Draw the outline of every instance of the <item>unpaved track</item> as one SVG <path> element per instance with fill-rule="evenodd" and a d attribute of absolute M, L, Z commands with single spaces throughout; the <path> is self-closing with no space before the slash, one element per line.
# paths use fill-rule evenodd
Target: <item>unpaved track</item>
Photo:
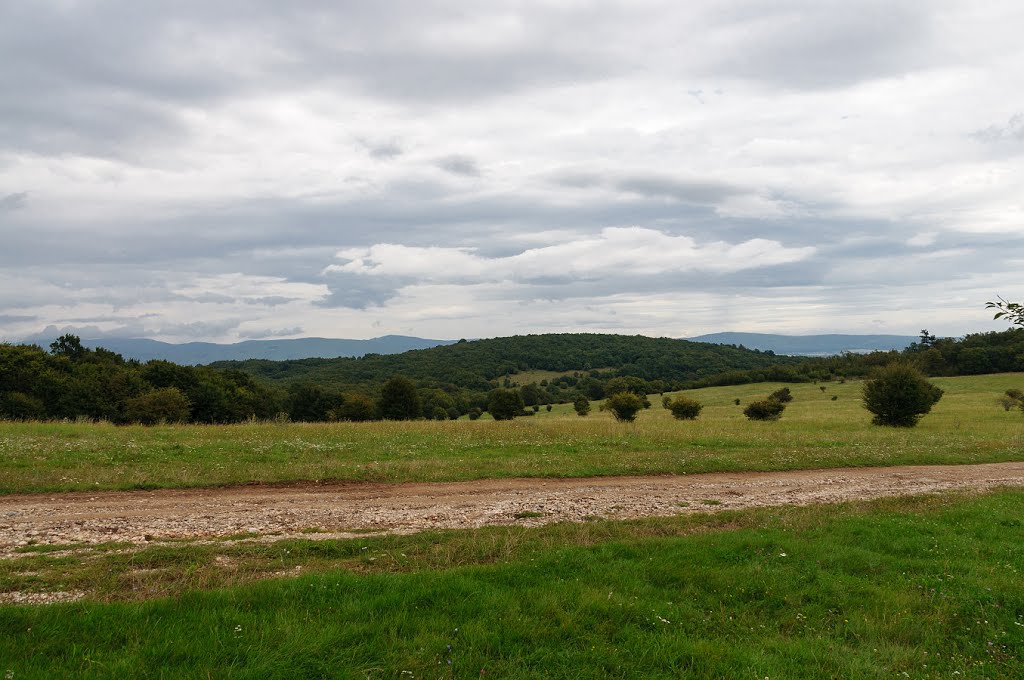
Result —
<path fill-rule="evenodd" d="M 163 538 L 211 538 L 250 533 L 272 540 L 300 535 L 310 538 L 353 535 L 357 532 L 373 531 L 403 533 L 442 528 L 466 528 L 514 524 L 536 525 L 559 521 L 579 521 L 592 517 L 620 519 L 728 509 L 837 502 L 956 489 L 984 490 L 1000 486 L 1024 486 L 1024 462 L 973 465 L 860 468 L 774 472 L 721 473 L 675 476 L 554 479 L 510 479 L 447 483 L 377 484 L 373 483 L 311 484 L 150 491 L 18 495 L 0 497 L 0 555 L 10 555 L 18 546 L 28 544 L 91 544 L 115 541 L 140 543 Z"/>

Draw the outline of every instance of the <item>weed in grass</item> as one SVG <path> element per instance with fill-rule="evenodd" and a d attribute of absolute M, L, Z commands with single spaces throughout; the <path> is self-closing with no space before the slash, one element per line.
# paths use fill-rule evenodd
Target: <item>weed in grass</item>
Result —
<path fill-rule="evenodd" d="M 513 517 L 517 519 L 537 518 L 545 516 L 545 513 L 533 511 L 522 511 L 514 514 Z"/>

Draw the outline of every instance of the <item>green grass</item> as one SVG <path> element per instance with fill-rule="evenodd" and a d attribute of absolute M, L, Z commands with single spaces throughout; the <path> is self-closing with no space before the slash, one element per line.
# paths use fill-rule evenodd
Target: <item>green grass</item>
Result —
<path fill-rule="evenodd" d="M 236 573 L 245 559 L 272 561 L 283 571 L 305 563 L 316 574 L 138 602 L 85 602 L 38 607 L 0 607 L 0 671 L 12 678 L 91 677 L 465 677 L 867 678 L 884 677 L 1019 678 L 1024 670 L 1024 491 L 1006 491 L 981 496 L 943 495 L 834 506 L 761 510 L 636 521 L 554 525 L 535 529 L 513 527 L 337 541 L 293 541 L 273 546 L 155 546 L 133 556 L 141 570 L 188 574 L 227 550 L 236 550 Z M 96 575 L 122 557 L 112 548 L 94 558 Z M 61 557 L 34 555 L 19 559 L 56 560 Z"/>
<path fill-rule="evenodd" d="M 895 429 L 870 426 L 870 415 L 861 407 L 859 382 L 829 383 L 823 393 L 817 385 L 790 385 L 795 398 L 778 423 L 749 422 L 742 415 L 743 406 L 781 386 L 773 384 L 710 388 L 686 393 L 706 405 L 698 421 L 676 422 L 654 396 L 652 409 L 642 412 L 634 425 L 616 423 L 609 414 L 595 411 L 585 419 L 575 415 L 570 404 L 511 422 L 468 421 L 206 426 L 119 427 L 107 424 L 0 423 L 0 493 L 177 487 L 305 480 L 445 481 L 518 476 L 556 476 L 624 475 L 908 464 L 946 464 L 1006 461 L 1024 459 L 1024 413 L 1004 411 L 995 401 L 1007 388 L 1024 386 L 1024 373 L 936 379 L 947 394 L 915 429 Z"/>

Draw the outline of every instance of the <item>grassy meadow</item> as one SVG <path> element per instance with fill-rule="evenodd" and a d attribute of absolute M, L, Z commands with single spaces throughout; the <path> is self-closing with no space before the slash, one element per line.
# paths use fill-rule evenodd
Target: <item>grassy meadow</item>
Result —
<path fill-rule="evenodd" d="M 7 678 L 106 677 L 586 678 L 591 677 L 739 678 L 902 677 L 1017 678 L 1024 675 L 1024 491 L 1006 491 L 982 495 L 948 494 L 831 506 L 771 509 L 635 521 L 553 525 L 534 529 L 510 527 L 324 542 L 294 541 L 270 545 L 165 545 L 127 555 L 113 549 L 77 564 L 68 556 L 29 554 L 0 566 L 0 585 L 8 590 L 20 580 L 64 580 L 67 587 L 106 583 L 103 599 L 38 607 L 0 606 L 0 670 Z M 245 578 L 275 576 L 254 584 Z"/>
<path fill-rule="evenodd" d="M 653 408 L 642 412 L 634 424 L 622 424 L 597 409 L 582 419 L 567 404 L 510 422 L 483 420 L 309 424 L 258 423 L 222 426 L 182 425 L 149 427 L 83 423 L 0 423 L 0 493 L 176 487 L 304 480 L 445 481 L 518 476 L 560 476 L 625 475 L 909 464 L 944 464 L 991 462 L 1024 459 L 1024 413 L 1003 410 L 995 401 L 1009 387 L 1024 387 L 1024 373 L 934 379 L 947 393 L 915 429 L 875 428 L 860 403 L 860 382 L 789 385 L 795 397 L 779 422 L 749 422 L 742 414 L 743 406 L 781 386 L 773 383 L 694 390 L 686 393 L 706 405 L 697 421 L 675 421 L 653 394 Z"/>

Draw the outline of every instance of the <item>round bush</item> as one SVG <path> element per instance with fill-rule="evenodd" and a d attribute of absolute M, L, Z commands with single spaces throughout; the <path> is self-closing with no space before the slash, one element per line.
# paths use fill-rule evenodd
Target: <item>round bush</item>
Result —
<path fill-rule="evenodd" d="M 786 407 L 784 404 L 774 399 L 770 399 L 752 402 L 745 408 L 743 412 L 746 417 L 751 420 L 772 421 L 778 420 L 781 416 Z"/>
<path fill-rule="evenodd" d="M 620 392 L 608 398 L 602 406 L 602 410 L 610 410 L 617 421 L 622 422 L 630 422 L 634 421 L 638 412 L 644 408 L 644 401 L 638 396 L 630 392 Z"/>
<path fill-rule="evenodd" d="M 670 403 L 668 407 L 675 419 L 680 420 L 692 420 L 697 418 L 704 406 L 697 401 L 684 396 L 680 396 Z"/>
<path fill-rule="evenodd" d="M 928 381 L 922 373 L 913 367 L 903 364 L 891 364 L 877 370 L 863 388 L 863 404 L 874 416 L 872 422 L 877 425 L 900 427 L 913 427 L 923 415 L 929 412 L 934 404 L 941 398 L 943 391 Z"/>
<path fill-rule="evenodd" d="M 577 415 L 583 417 L 588 415 L 591 409 L 590 401 L 584 396 L 578 396 L 573 405 Z"/>

